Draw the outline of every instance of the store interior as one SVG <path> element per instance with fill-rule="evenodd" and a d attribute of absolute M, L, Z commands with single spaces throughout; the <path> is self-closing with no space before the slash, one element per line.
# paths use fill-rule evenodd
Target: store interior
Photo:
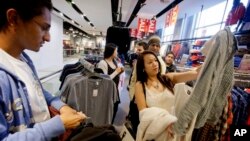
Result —
<path fill-rule="evenodd" d="M 87 0 L 52 0 L 54 7 L 52 18 L 50 34 L 51 34 L 51 41 L 45 44 L 39 52 L 35 52 L 26 51 L 32 59 L 37 69 L 39 77 L 46 90 L 47 90 L 57 97 L 60 93 L 59 87 L 62 83 L 60 78 L 66 65 L 75 64 L 81 60 L 86 60 L 94 66 L 103 58 L 103 53 L 106 43 L 112 41 L 122 45 L 118 50 L 119 55 L 123 57 L 125 70 L 122 83 L 119 88 L 120 103 L 114 124 L 118 131 L 122 130 L 127 115 L 129 111 L 129 103 L 130 101 L 127 88 L 129 81 L 129 77 L 132 71 L 128 63 L 129 53 L 134 51 L 135 43 L 139 41 L 148 41 L 149 37 L 156 35 L 161 38 L 161 44 L 160 55 L 165 56 L 168 51 L 174 52 L 175 57 L 175 64 L 180 72 L 200 65 L 204 63 L 205 57 L 201 52 L 203 45 L 219 31 L 224 29 L 225 27 L 229 27 L 231 31 L 236 37 L 238 45 L 238 49 L 234 57 L 235 79 L 235 86 L 250 88 L 250 68 L 249 64 L 250 44 L 250 27 L 249 0 L 239 0 L 244 7 L 244 12 L 238 18 L 236 22 L 228 21 L 235 1 L 238 0 L 135 0 Z M 135 29 L 139 30 L 139 18 L 153 20 L 157 21 L 153 32 L 138 32 L 132 35 L 131 29 Z M 130 35 L 123 38 L 123 34 L 109 35 L 117 30 L 111 28 L 119 28 Z M 234 92 L 237 93 L 237 87 Z"/>

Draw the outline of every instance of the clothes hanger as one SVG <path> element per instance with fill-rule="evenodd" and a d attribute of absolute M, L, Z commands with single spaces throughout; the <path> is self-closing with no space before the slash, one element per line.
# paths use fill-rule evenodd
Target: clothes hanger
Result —
<path fill-rule="evenodd" d="M 98 73 L 90 73 L 89 75 L 88 73 L 88 78 L 95 79 L 103 79 L 103 77 Z"/>

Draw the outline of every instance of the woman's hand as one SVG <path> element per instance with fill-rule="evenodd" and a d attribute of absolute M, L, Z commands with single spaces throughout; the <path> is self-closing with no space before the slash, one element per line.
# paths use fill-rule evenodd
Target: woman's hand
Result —
<path fill-rule="evenodd" d="M 117 67 L 116 70 L 119 75 L 121 73 L 124 72 L 124 68 L 122 67 Z"/>
<path fill-rule="evenodd" d="M 168 137 L 172 139 L 174 138 L 173 126 L 172 128 L 173 124 L 172 122 L 166 129 L 167 138 Z"/>
<path fill-rule="evenodd" d="M 202 65 L 201 65 L 197 67 L 196 66 L 195 70 L 197 74 L 198 76 L 202 67 Z"/>

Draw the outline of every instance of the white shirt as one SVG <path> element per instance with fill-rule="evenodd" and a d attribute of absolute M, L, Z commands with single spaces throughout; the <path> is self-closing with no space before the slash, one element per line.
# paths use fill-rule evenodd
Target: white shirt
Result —
<path fill-rule="evenodd" d="M 50 119 L 50 115 L 46 101 L 42 91 L 42 89 L 38 81 L 38 80 L 35 79 L 34 74 L 31 69 L 26 62 L 24 62 L 13 57 L 4 51 L 5 50 L 0 49 L 0 63 L 7 69 L 12 73 L 16 75 L 18 78 L 24 82 L 27 88 L 29 99 L 30 104 L 32 111 L 33 116 L 35 123 L 37 123 Z"/>
<path fill-rule="evenodd" d="M 175 114 L 174 111 L 175 105 L 174 107 L 175 103 L 175 95 L 173 95 L 166 87 L 165 90 L 162 92 L 157 92 L 150 89 L 146 86 L 145 85 L 146 91 L 146 103 L 148 107 L 156 107 L 161 108 L 166 110 L 170 113 L 174 115 Z"/>

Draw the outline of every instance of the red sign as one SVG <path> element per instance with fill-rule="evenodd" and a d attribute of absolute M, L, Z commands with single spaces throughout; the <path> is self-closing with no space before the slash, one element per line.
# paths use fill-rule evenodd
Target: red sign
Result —
<path fill-rule="evenodd" d="M 149 34 L 150 33 L 154 33 L 156 29 L 156 20 L 149 20 L 148 29 Z"/>
<path fill-rule="evenodd" d="M 166 18 L 165 27 L 168 27 L 176 23 L 178 14 L 178 5 L 176 6 L 169 11 L 166 15 Z"/>
<path fill-rule="evenodd" d="M 132 28 L 131 30 L 130 28 L 130 35 L 131 37 L 135 37 L 136 39 L 137 35 L 137 29 Z"/>
<path fill-rule="evenodd" d="M 170 10 L 166 15 L 165 27 L 169 27 L 171 22 L 171 20 L 172 10 Z"/>
<path fill-rule="evenodd" d="M 137 31 L 137 36 L 135 36 L 139 39 L 142 39 L 143 35 L 143 32 Z"/>
<path fill-rule="evenodd" d="M 178 15 L 178 5 L 176 6 L 172 9 L 172 14 L 171 25 L 176 23 Z"/>
<path fill-rule="evenodd" d="M 139 18 L 138 23 L 138 31 L 143 32 L 147 32 L 148 28 L 148 24 L 149 20 L 147 19 Z"/>

